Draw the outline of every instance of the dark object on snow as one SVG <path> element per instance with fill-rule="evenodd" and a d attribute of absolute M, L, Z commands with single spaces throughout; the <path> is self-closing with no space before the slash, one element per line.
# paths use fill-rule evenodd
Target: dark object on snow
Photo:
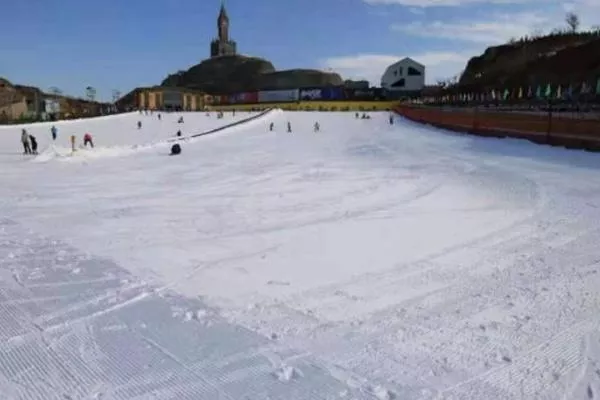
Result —
<path fill-rule="evenodd" d="M 142 127 L 142 122 L 140 121 L 138 121 L 137 124 L 138 129 L 141 129 Z"/>
<path fill-rule="evenodd" d="M 37 154 L 37 152 L 38 144 L 36 139 L 33 135 L 29 135 L 29 139 L 31 144 L 31 148 L 32 154 Z"/>
<path fill-rule="evenodd" d="M 184 121 L 183 117 L 181 117 L 178 119 L 178 123 L 184 123 Z"/>
<path fill-rule="evenodd" d="M 177 144 L 173 144 L 171 148 L 171 152 L 170 155 L 177 155 L 181 153 L 181 147 L 180 145 L 176 143 Z"/>
<path fill-rule="evenodd" d="M 181 130 L 178 130 L 176 134 L 176 136 L 181 137 L 182 135 L 182 134 Z"/>
<path fill-rule="evenodd" d="M 389 120 L 389 124 L 392 125 L 394 124 L 394 119 L 392 115 L 390 115 Z"/>

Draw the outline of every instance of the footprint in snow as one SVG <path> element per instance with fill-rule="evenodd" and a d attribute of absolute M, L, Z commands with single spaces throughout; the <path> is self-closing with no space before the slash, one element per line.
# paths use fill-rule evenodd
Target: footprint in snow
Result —
<path fill-rule="evenodd" d="M 268 280 L 267 285 L 284 286 L 289 286 L 290 284 L 289 282 L 285 281 Z"/>
<path fill-rule="evenodd" d="M 297 369 L 293 367 L 289 366 L 283 366 L 279 368 L 274 372 L 274 375 L 279 381 L 284 382 L 288 382 L 292 380 L 292 379 L 296 379 L 303 376 L 301 372 Z"/>

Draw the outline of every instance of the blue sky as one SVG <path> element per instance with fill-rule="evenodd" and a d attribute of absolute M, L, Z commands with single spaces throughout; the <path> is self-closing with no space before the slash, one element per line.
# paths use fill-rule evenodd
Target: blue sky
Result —
<path fill-rule="evenodd" d="M 469 58 L 480 53 L 489 45 L 502 43 L 512 37 L 563 26 L 565 11 L 572 10 L 580 15 L 584 27 L 600 24 L 600 0 L 573 0 L 568 2 L 548 0 L 225 0 L 231 23 L 231 35 L 238 43 L 239 53 L 268 58 L 279 69 L 303 67 L 332 69 L 346 78 L 365 78 L 376 84 L 387 65 L 407 55 L 426 65 L 428 82 L 460 73 Z M 15 83 L 34 85 L 46 90 L 54 85 L 69 95 L 83 96 L 86 85 L 97 88 L 99 98 L 108 100 L 115 89 L 124 93 L 138 86 L 158 84 L 167 74 L 190 67 L 208 56 L 210 40 L 216 35 L 216 19 L 221 0 L 105 0 L 101 1 L 63 0 L 52 2 L 45 0 L 10 1 L 2 5 L 3 20 L 0 26 L 0 75 Z"/>

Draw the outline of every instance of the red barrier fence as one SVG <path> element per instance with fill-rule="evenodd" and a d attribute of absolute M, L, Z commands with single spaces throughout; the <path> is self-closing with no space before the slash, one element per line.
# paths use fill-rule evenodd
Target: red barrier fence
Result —
<path fill-rule="evenodd" d="M 600 116 L 594 115 L 570 113 L 532 112 L 493 111 L 474 108 L 446 108 L 406 105 L 402 105 L 395 108 L 397 113 L 410 120 L 456 131 L 460 131 L 482 136 L 523 138 L 538 143 L 597 151 L 600 151 Z"/>

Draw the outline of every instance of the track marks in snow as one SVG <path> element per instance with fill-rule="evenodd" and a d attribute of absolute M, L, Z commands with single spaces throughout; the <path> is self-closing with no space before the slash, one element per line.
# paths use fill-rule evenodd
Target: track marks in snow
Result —
<path fill-rule="evenodd" d="M 354 390 L 324 372 L 317 359 L 308 354 L 294 354 L 285 349 L 278 349 L 277 342 L 225 321 L 218 313 L 198 300 L 183 298 L 163 288 L 150 286 L 135 279 L 113 262 L 82 254 L 62 243 L 39 236 L 3 219 L 0 223 L 0 263 L 13 272 L 0 274 L 0 369 L 0 383 L 3 395 L 12 399 L 45 400 L 49 398 L 74 399 L 133 399 L 150 397 L 180 399 L 233 399 L 252 398 L 337 399 L 340 393 L 347 393 L 354 399 L 374 399 L 370 395 Z M 13 276 L 14 271 L 20 277 L 17 283 Z"/>

